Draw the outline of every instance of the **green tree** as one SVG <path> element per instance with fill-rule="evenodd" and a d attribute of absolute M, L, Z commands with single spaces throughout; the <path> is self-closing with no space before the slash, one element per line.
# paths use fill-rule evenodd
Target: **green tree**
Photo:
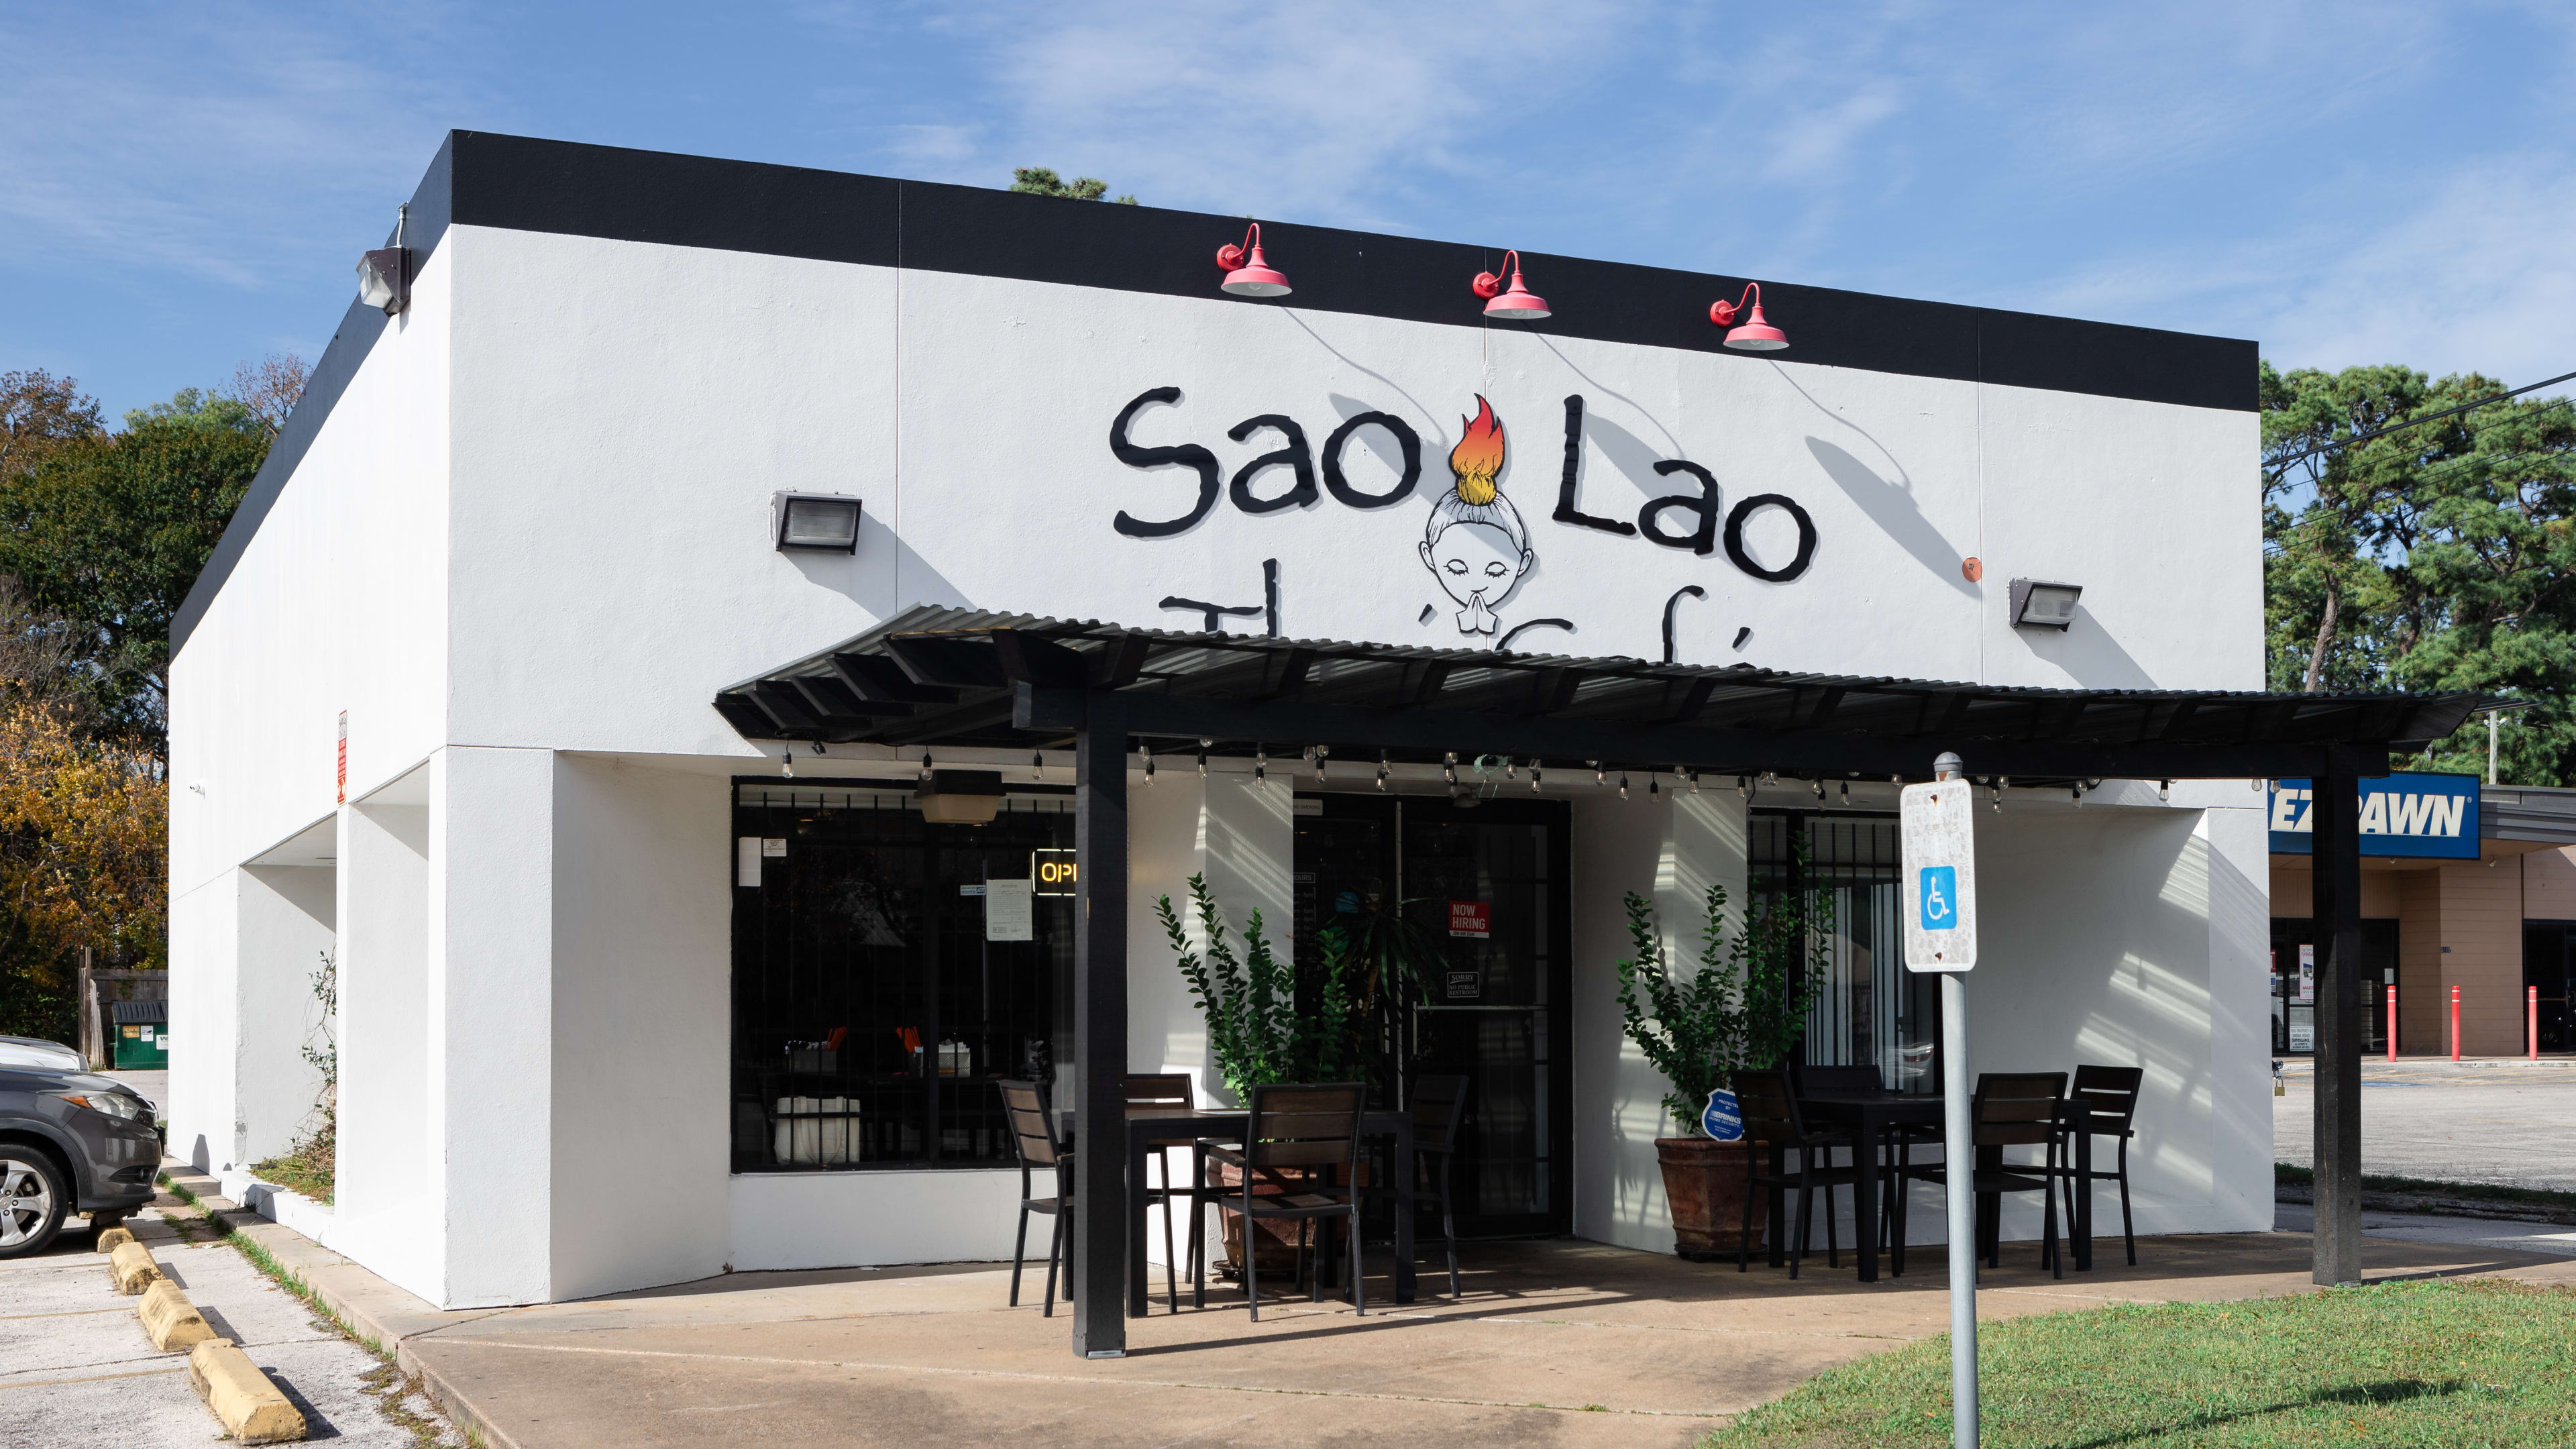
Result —
<path fill-rule="evenodd" d="M 185 408 L 176 399 L 166 412 L 138 417 L 125 433 L 73 438 L 25 473 L 0 476 L 0 573 L 14 577 L 30 606 L 69 621 L 82 641 L 84 677 L 106 723 L 116 731 L 161 747 L 170 623 L 266 455 L 270 435 L 253 420 L 246 426 L 219 409 Z"/>
<path fill-rule="evenodd" d="M 1108 183 L 1097 178 L 1080 176 L 1067 183 L 1052 169 L 1040 167 L 1023 167 L 1014 169 L 1014 181 L 1008 189 L 1013 192 L 1096 202 L 1106 198 Z M 1115 204 L 1136 205 L 1137 201 L 1131 193 L 1114 198 Z"/>
<path fill-rule="evenodd" d="M 2505 728 L 2500 774 L 2519 783 L 2552 784 L 2576 778 L 2576 724 L 2562 702 L 2576 682 L 2576 419 L 2564 400 L 2481 402 L 2506 390 L 2497 380 L 2473 373 L 2433 380 L 2401 366 L 2276 372 L 2267 362 L 2262 372 L 2268 676 L 2275 689 L 2479 689 L 2514 694 L 2538 704 Z M 2475 720 L 2410 763 L 2420 768 L 2483 771 L 2487 746 L 2484 720 Z M 2418 417 L 2428 421 L 2355 442 Z"/>

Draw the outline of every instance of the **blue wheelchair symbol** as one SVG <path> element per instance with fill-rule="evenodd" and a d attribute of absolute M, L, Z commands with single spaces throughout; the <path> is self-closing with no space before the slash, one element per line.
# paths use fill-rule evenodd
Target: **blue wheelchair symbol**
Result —
<path fill-rule="evenodd" d="M 1955 929 L 1958 925 L 1956 868 L 1952 866 L 1926 866 L 1920 872 L 1920 928 L 1927 931 Z"/>
<path fill-rule="evenodd" d="M 1715 1141 L 1729 1142 L 1741 1140 L 1744 1134 L 1737 1097 L 1730 1091 L 1719 1089 L 1711 1092 L 1703 1112 L 1702 1125 L 1704 1133 Z"/>

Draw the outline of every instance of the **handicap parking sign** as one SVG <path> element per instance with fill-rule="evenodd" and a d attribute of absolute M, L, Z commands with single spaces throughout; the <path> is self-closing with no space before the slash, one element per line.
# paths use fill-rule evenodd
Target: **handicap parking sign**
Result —
<path fill-rule="evenodd" d="M 1925 866 L 1919 873 L 1919 928 L 1925 931 L 1955 930 L 1958 925 L 1956 867 L 1945 866 Z"/>
<path fill-rule="evenodd" d="M 1705 1134 L 1715 1140 L 1723 1142 L 1740 1141 L 1744 1134 L 1737 1097 L 1730 1091 L 1719 1089 L 1711 1092 L 1703 1112 L 1701 1125 Z"/>

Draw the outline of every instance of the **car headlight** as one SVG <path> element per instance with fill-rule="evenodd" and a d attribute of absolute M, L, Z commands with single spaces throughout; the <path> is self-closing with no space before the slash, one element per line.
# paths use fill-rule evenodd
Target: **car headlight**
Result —
<path fill-rule="evenodd" d="M 147 1109 L 138 1099 L 120 1094 L 98 1092 L 60 1094 L 61 1100 L 128 1121 L 139 1121 L 145 1118 Z"/>

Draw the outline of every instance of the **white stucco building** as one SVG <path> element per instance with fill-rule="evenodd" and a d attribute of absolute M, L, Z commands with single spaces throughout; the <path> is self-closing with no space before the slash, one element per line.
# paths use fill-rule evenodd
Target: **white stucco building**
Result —
<path fill-rule="evenodd" d="M 309 972 L 327 951 L 340 966 L 340 1190 L 325 1242 L 445 1308 L 563 1299 L 738 1270 L 1007 1257 L 1018 1181 L 993 1131 L 989 1078 L 1065 1068 L 1070 904 L 1039 897 L 1029 940 L 973 931 L 981 888 L 1032 852 L 1074 847 L 1064 743 L 811 742 L 714 699 L 925 607 L 1248 635 L 2077 690 L 2259 690 L 2261 599 L 2253 344 L 1814 289 L 1765 288 L 1787 351 L 1730 352 L 1707 310 L 1742 280 L 1535 255 L 1520 259 L 1548 320 L 1489 323 L 1469 282 L 1499 251 L 1280 225 L 1264 241 L 1292 296 L 1229 297 L 1210 258 L 1239 220 L 459 132 L 410 205 L 407 307 L 353 310 L 184 616 L 172 678 L 173 1151 L 216 1170 L 279 1153 L 311 1105 Z M 1306 929 L 1372 888 L 1488 905 L 1493 923 L 1410 1029 L 1486 1093 L 1477 1222 L 1666 1251 L 1657 1080 L 1620 1036 L 1610 968 L 1625 947 L 1621 895 L 1646 892 L 1685 951 L 1707 883 L 1743 899 L 1803 848 L 1845 894 L 1846 928 L 1810 1051 L 1921 1083 L 1929 1009 L 1885 952 L 1894 791 L 1886 770 L 1791 770 L 1743 795 L 1719 759 L 1545 759 L 1462 756 L 1463 810 L 1431 751 L 1333 754 L 1323 776 L 1286 731 L 1266 739 L 1145 739 L 1131 766 L 1127 976 L 1129 1065 L 1206 1074 L 1204 1043 L 1151 905 L 1201 871 L 1230 912 Z M 2265 795 L 2236 779 L 2081 783 L 2084 772 L 1980 798 L 1983 958 L 1973 979 L 1979 1069 L 2145 1068 L 2135 1198 L 2140 1232 L 2253 1230 L 2271 1223 Z M 909 792 L 928 749 L 939 767 L 999 771 L 1008 797 L 996 826 L 924 826 Z M 863 501 L 852 552 L 780 549 L 772 499 L 783 491 Z M 2071 628 L 2015 627 L 2015 579 L 2080 585 Z M 1451 470 L 1483 403 L 1499 505 Z M 1916 1198 L 1915 1240 L 1941 1232 L 1929 1193 Z M 1503 570 L 1479 597 L 1449 565 Z M 1800 728 L 1834 733 L 1820 686 Z"/>

